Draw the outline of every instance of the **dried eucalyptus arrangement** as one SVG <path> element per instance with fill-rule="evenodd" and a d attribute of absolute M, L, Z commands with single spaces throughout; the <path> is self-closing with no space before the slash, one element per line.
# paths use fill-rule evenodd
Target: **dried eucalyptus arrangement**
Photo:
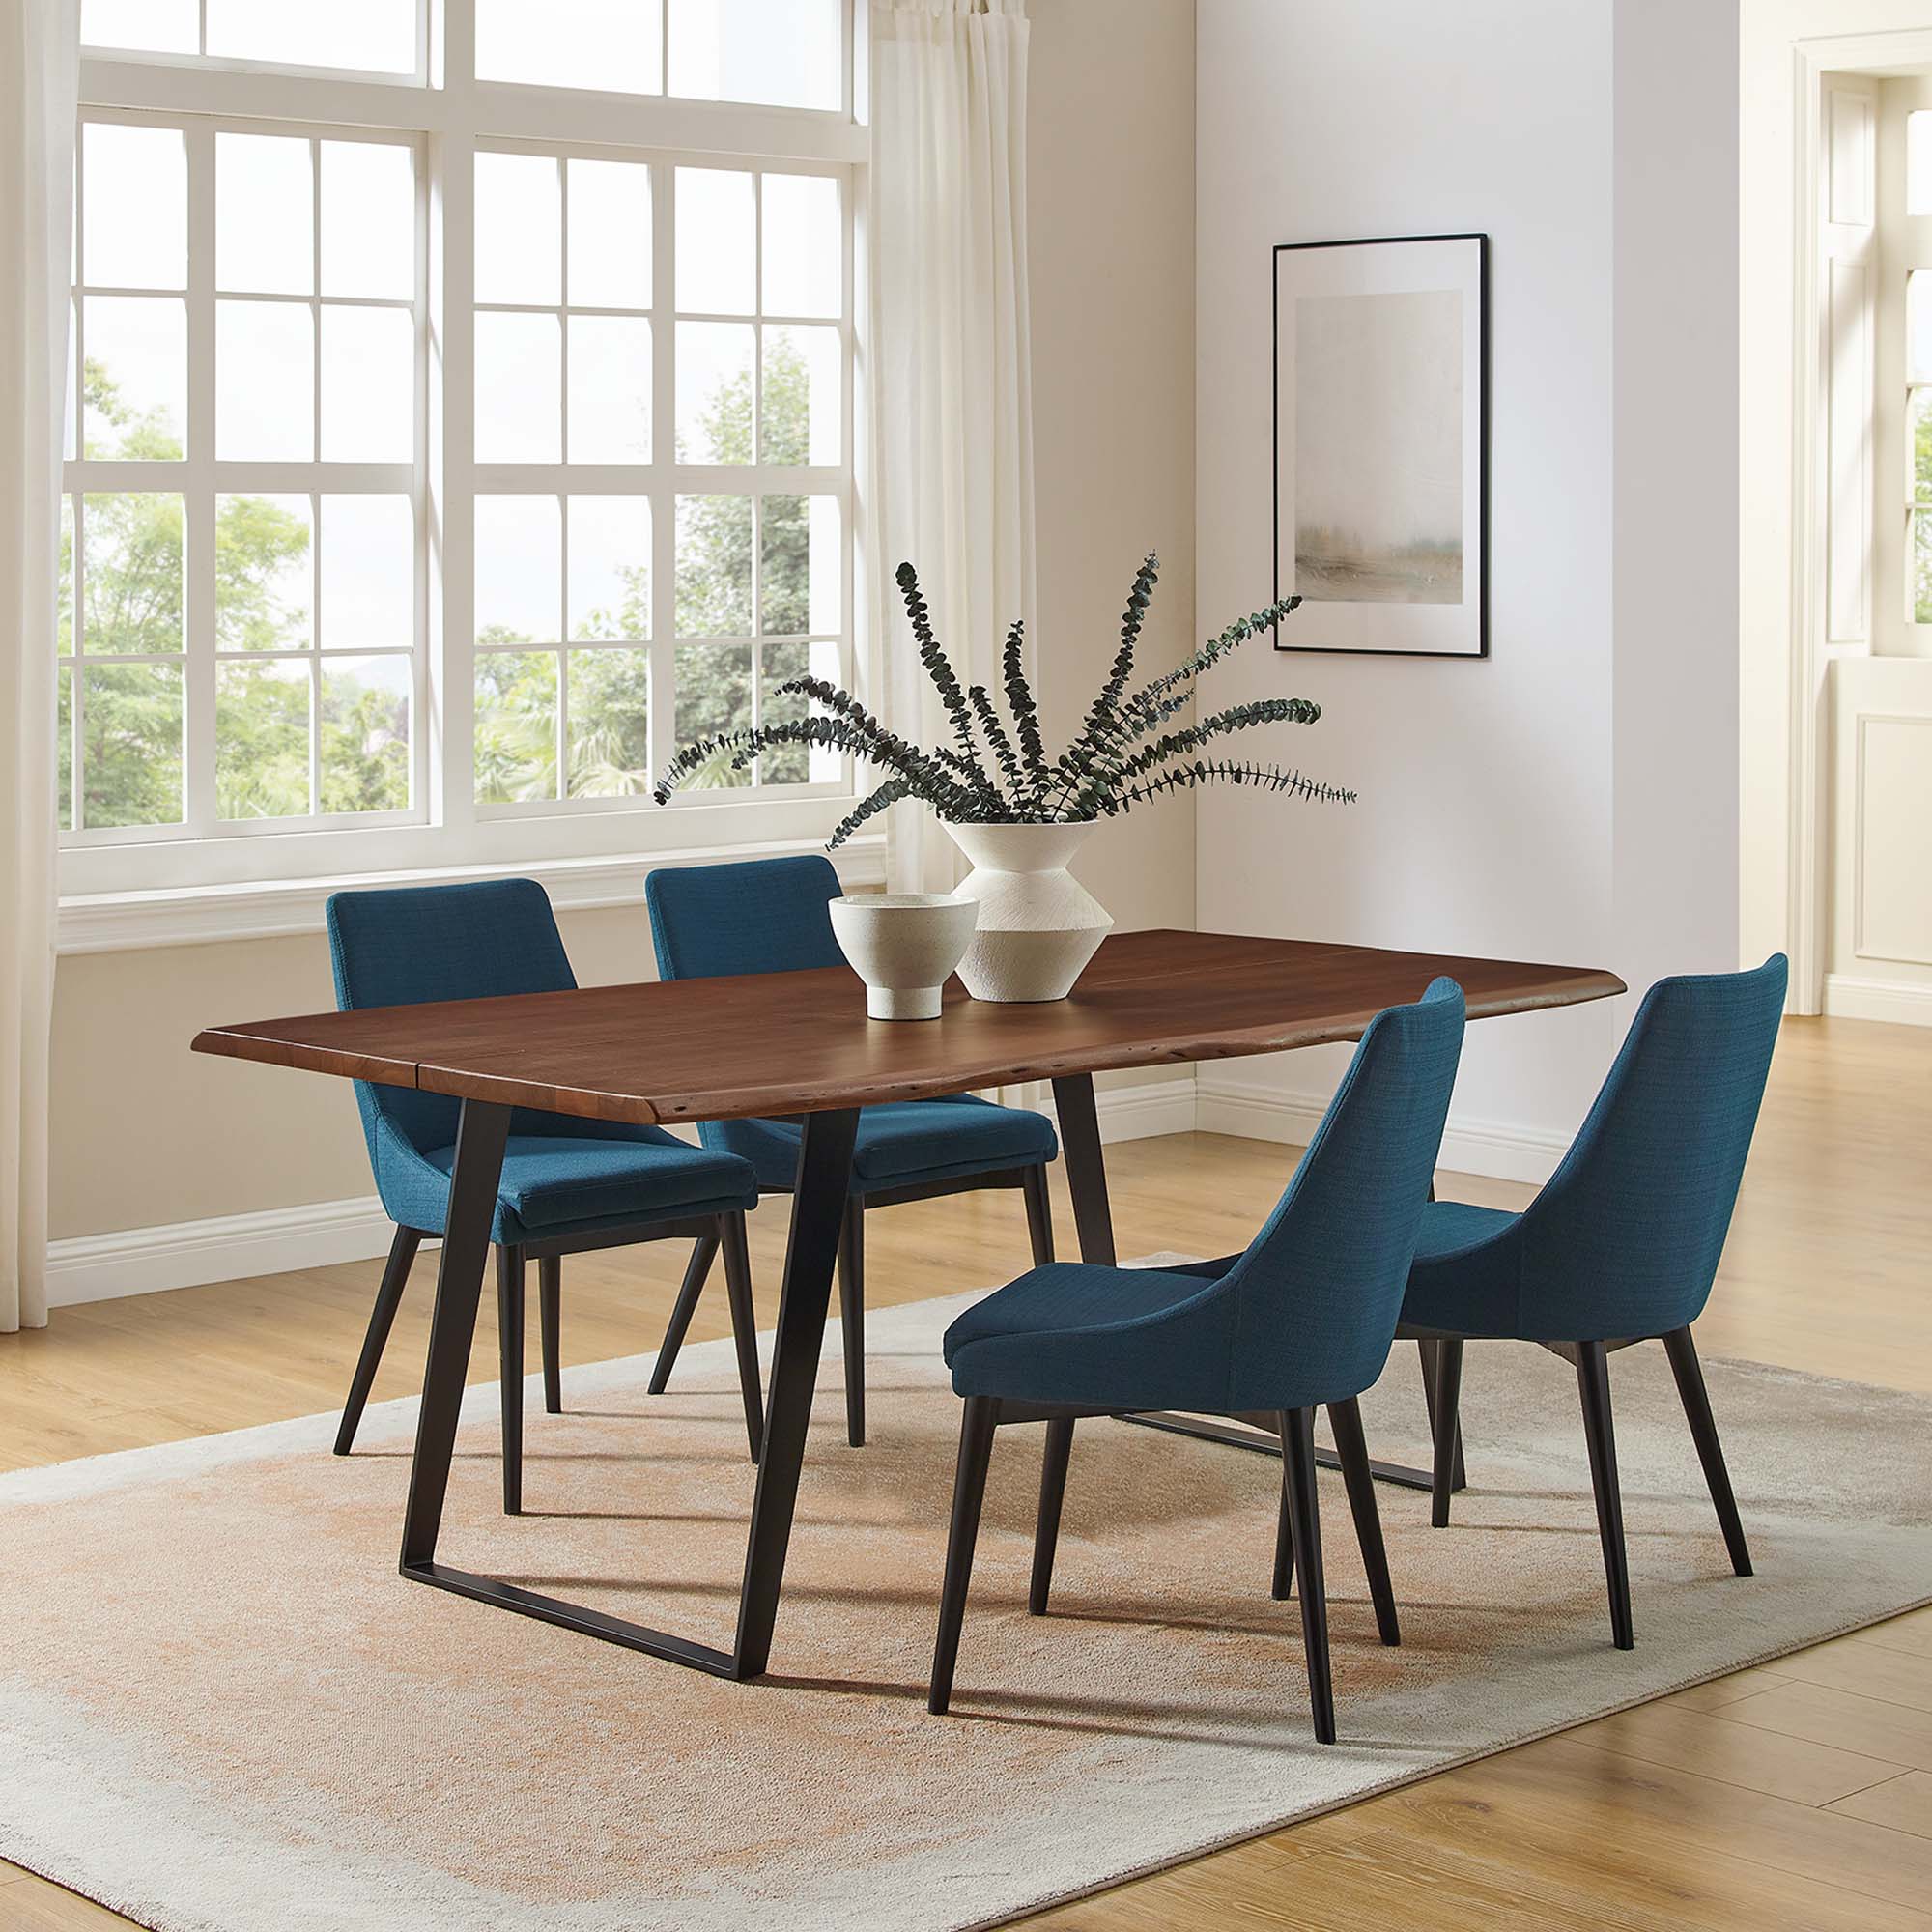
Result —
<path fill-rule="evenodd" d="M 923 802 L 949 826 L 1079 823 L 1114 816 L 1166 793 L 1216 782 L 1242 785 L 1309 801 L 1350 803 L 1357 794 L 1275 764 L 1199 756 L 1211 742 L 1265 724 L 1314 724 L 1321 706 L 1298 697 L 1264 698 L 1230 707 L 1175 729 L 1162 728 L 1193 702 L 1195 680 L 1249 639 L 1291 615 L 1301 600 L 1292 595 L 1231 624 L 1176 667 L 1128 693 L 1138 640 L 1158 575 L 1157 557 L 1150 553 L 1136 573 L 1110 673 L 1070 744 L 1055 758 L 1047 754 L 1037 700 L 1023 668 L 1024 627 L 1016 621 L 1006 636 L 1002 666 L 1006 717 L 985 685 L 962 686 L 935 637 L 913 565 L 902 562 L 895 575 L 923 665 L 940 697 L 954 742 L 927 751 L 891 731 L 851 695 L 823 679 L 800 676 L 778 687 L 779 695 L 807 696 L 816 708 L 810 715 L 697 740 L 680 750 L 654 788 L 659 804 L 703 768 L 744 770 L 768 747 L 802 745 L 838 749 L 886 773 L 885 780 L 841 821 L 827 843 L 835 848 L 874 816 L 904 798 Z"/>

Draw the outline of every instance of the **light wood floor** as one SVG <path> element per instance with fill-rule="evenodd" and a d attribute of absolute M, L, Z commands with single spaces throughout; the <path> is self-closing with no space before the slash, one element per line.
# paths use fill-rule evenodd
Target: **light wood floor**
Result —
<path fill-rule="evenodd" d="M 1923 1611 L 1260 1838 L 1028 1921 L 1052 1932 L 1223 1932 L 1228 1928 L 1482 1928 L 1608 1926 L 1631 1932 L 1692 1926 L 1719 1932 L 1932 1932 L 1932 1611 Z M 1932 1392 L 1932 1030 L 1789 1021 L 1719 1288 L 1698 1331 L 1702 1350 Z M 307 1413 L 339 1404 L 380 1269 L 370 1263 L 58 1310 L 48 1330 L 0 1337 L 0 1468 L 26 1466 Z M 1119 1250 L 1225 1252 L 1246 1241 L 1290 1172 L 1292 1150 L 1192 1134 L 1109 1150 Z M 867 1222 L 872 1299 L 883 1304 L 1004 1279 L 1026 1264 L 1026 1239 L 1016 1196 L 962 1197 L 886 1211 Z M 569 1361 L 601 1359 L 654 1347 L 675 1285 L 677 1257 L 668 1245 L 568 1264 L 563 1349 Z M 0 1926 L 17 1932 L 126 1924 L 115 1915 L 0 1861 Z M 376 1396 L 409 1394 L 425 1344 L 427 1294 L 414 1292 L 401 1314 Z M 760 1323 L 774 1321 L 784 1218 L 777 1202 L 753 1218 Z M 1445 1174 L 1444 1196 L 1516 1206 L 1530 1190 Z M 694 1321 L 696 1339 L 727 1332 L 719 1293 Z M 493 1332 L 478 1334 L 474 1378 L 494 1378 Z M 1057 1228 L 1070 1249 L 1071 1216 L 1057 1175 Z"/>

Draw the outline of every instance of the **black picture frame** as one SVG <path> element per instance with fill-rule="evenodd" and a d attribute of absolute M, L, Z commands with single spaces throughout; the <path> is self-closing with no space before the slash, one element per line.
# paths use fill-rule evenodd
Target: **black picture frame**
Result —
<path fill-rule="evenodd" d="M 1491 646 L 1490 574 L 1491 491 L 1491 370 L 1490 236 L 1482 231 L 1371 237 L 1274 244 L 1270 258 L 1271 355 L 1270 412 L 1272 579 L 1276 602 L 1283 598 L 1281 382 L 1281 258 L 1288 253 L 1469 242 L 1476 246 L 1476 295 L 1478 313 L 1477 389 L 1475 417 L 1479 480 L 1474 553 L 1477 558 L 1476 611 L 1477 646 L 1473 651 L 1288 642 L 1294 630 L 1294 618 L 1274 626 L 1273 649 L 1303 654 L 1468 660 L 1488 660 Z"/>

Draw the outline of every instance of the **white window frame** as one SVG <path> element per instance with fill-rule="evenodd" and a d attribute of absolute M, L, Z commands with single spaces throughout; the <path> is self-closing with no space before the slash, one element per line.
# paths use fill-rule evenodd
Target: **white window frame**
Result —
<path fill-rule="evenodd" d="M 91 948 L 151 907 L 173 933 L 184 904 L 233 892 L 238 902 L 308 905 L 322 887 L 350 879 L 527 869 L 544 876 L 607 880 L 632 857 L 651 864 L 750 849 L 809 849 L 828 834 L 858 789 L 849 762 L 843 782 L 681 793 L 665 809 L 645 799 L 555 801 L 541 807 L 478 806 L 473 799 L 472 498 L 478 490 L 522 491 L 526 472 L 535 493 L 611 491 L 653 497 L 653 666 L 672 649 L 673 526 L 658 506 L 685 494 L 837 493 L 844 525 L 844 682 L 862 692 L 867 681 L 866 447 L 862 261 L 868 133 L 863 125 L 863 0 L 845 6 L 844 102 L 832 112 L 475 81 L 473 0 L 440 0 L 440 42 L 421 38 L 424 79 L 86 51 L 80 68 L 83 112 L 209 117 L 209 127 L 267 120 L 325 135 L 341 127 L 418 139 L 427 244 L 425 415 L 419 528 L 424 623 L 415 821 L 209 836 L 83 838 L 62 851 L 63 928 L 87 929 Z M 473 464 L 473 158 L 477 147 L 526 145 L 654 164 L 652 464 L 601 470 Z M 671 169 L 681 162 L 832 174 L 843 182 L 844 460 L 836 471 L 679 466 L 673 458 L 674 330 L 670 317 Z M 206 391 L 211 371 L 190 369 L 190 466 L 212 461 L 213 397 L 197 420 L 197 374 Z M 191 277 L 212 278 L 212 169 L 207 209 L 190 208 Z M 670 708 L 652 692 L 654 769 L 661 769 Z M 218 937 L 218 913 L 196 922 L 196 936 Z M 876 835 L 860 854 L 862 875 L 875 868 Z"/>

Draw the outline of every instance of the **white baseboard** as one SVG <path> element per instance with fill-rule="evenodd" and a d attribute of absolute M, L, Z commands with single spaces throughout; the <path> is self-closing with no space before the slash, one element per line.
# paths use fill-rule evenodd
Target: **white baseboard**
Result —
<path fill-rule="evenodd" d="M 48 1299 L 56 1307 L 379 1257 L 387 1253 L 394 1228 L 374 1195 L 58 1240 L 49 1244 Z"/>
<path fill-rule="evenodd" d="M 1932 986 L 1913 981 L 1887 980 L 1832 974 L 1825 978 L 1823 1007 L 1826 1015 L 1908 1025 L 1932 1026 Z"/>
<path fill-rule="evenodd" d="M 55 1307 L 383 1257 L 394 1231 L 374 1195 L 65 1239 L 50 1244 L 48 1300 Z M 1102 1138 L 1109 1143 L 1201 1130 L 1275 1142 L 1305 1144 L 1324 1111 L 1326 1096 L 1284 1094 L 1219 1076 L 1145 1082 L 1100 1091 L 1095 1098 Z M 1560 1136 L 1453 1119 L 1444 1139 L 1441 1165 L 1456 1171 L 1535 1182 L 1547 1179 L 1566 1144 Z"/>
<path fill-rule="evenodd" d="M 1197 1124 L 1200 1131 L 1305 1146 L 1329 1104 L 1327 1094 L 1287 1094 L 1204 1069 L 1197 1081 Z M 1569 1137 L 1545 1130 L 1467 1119 L 1452 1112 L 1441 1145 L 1438 1167 L 1454 1172 L 1538 1184 L 1547 1180 L 1569 1145 Z"/>
<path fill-rule="evenodd" d="M 1103 1144 L 1193 1131 L 1197 1122 L 1196 1086 L 1193 1078 L 1178 1078 L 1101 1090 L 1096 1093 L 1096 1113 Z"/>

